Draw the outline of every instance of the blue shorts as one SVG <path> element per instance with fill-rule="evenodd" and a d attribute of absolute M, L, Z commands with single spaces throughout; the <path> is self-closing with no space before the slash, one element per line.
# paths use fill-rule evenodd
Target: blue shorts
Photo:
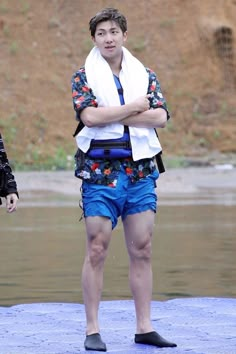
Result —
<path fill-rule="evenodd" d="M 84 216 L 86 217 L 91 216 L 102 216 L 110 219 L 112 223 L 112 230 L 117 225 L 118 219 L 121 215 L 123 221 L 127 215 L 134 214 L 150 210 L 156 212 L 157 206 L 156 181 L 159 176 L 159 172 L 156 170 L 148 176 L 134 183 L 133 184 L 123 169 L 121 169 L 118 179 L 116 187 L 110 187 L 102 185 L 93 184 L 83 181 L 82 186 L 82 196 Z"/>

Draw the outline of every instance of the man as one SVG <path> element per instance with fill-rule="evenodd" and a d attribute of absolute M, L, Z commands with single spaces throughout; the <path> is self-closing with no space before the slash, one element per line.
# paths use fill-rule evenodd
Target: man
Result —
<path fill-rule="evenodd" d="M 82 284 L 87 323 L 85 346 L 85 350 L 106 351 L 106 345 L 99 334 L 98 312 L 102 289 L 104 265 L 112 232 L 120 215 L 122 219 L 126 244 L 130 260 L 129 280 L 136 311 L 136 327 L 135 342 L 162 347 L 173 347 L 177 345 L 167 341 L 154 331 L 150 317 L 150 306 L 152 294 L 151 242 L 155 217 L 157 197 L 155 191 L 156 183 L 159 173 L 154 162 L 154 157 L 162 150 L 154 128 L 165 127 L 169 115 L 155 73 L 145 67 L 123 46 L 127 39 L 127 19 L 116 9 L 106 8 L 94 16 L 89 22 L 91 35 L 95 46 L 88 55 L 84 67 L 80 68 L 72 77 L 72 91 L 74 108 L 80 124 L 75 134 L 79 149 L 76 155 L 77 168 L 74 175 L 82 179 L 82 197 L 87 237 L 87 248 L 82 273 Z"/>

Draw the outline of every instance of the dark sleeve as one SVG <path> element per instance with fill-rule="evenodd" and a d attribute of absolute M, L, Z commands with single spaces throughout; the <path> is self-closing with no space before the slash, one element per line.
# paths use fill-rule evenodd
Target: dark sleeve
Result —
<path fill-rule="evenodd" d="M 147 68 L 146 69 L 149 75 L 149 81 L 148 92 L 146 92 L 152 96 L 149 98 L 150 102 L 150 107 L 153 109 L 160 108 L 164 109 L 167 113 L 167 119 L 170 119 L 170 114 L 168 110 L 166 101 L 162 93 L 161 89 L 160 84 L 154 71 L 151 70 Z"/>
<path fill-rule="evenodd" d="M 14 193 L 16 193 L 18 197 L 19 197 L 17 189 L 17 185 L 10 165 L 8 159 L 4 146 L 3 140 L 1 134 L 0 135 L 0 163 L 7 182 L 6 185 L 6 186 L 1 192 L 0 190 L 0 195 L 1 197 L 5 197 L 9 194 Z"/>
<path fill-rule="evenodd" d="M 91 88 L 88 86 L 84 67 L 82 67 L 73 75 L 71 81 L 73 106 L 76 113 L 76 119 L 80 121 L 80 115 L 83 109 L 87 108 L 88 107 L 97 107 L 98 105 L 96 99 L 96 98 L 93 93 Z"/>

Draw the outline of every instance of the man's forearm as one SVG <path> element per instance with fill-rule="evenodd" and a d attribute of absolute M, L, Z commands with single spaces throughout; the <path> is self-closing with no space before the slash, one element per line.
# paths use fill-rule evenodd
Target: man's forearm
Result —
<path fill-rule="evenodd" d="M 149 102 L 148 95 L 144 95 L 137 98 L 132 102 L 124 105 L 112 107 L 87 107 L 82 111 L 80 116 L 84 124 L 88 127 L 102 126 L 113 123 L 121 122 L 125 119 L 134 115 L 140 112 L 144 112 L 149 110 Z"/>
<path fill-rule="evenodd" d="M 120 123 L 124 125 L 141 128 L 164 128 L 166 124 L 167 120 L 167 113 L 164 109 L 160 108 L 156 108 L 158 109 L 153 109 L 140 113 L 130 116 L 122 120 Z"/>
<path fill-rule="evenodd" d="M 80 116 L 84 124 L 88 127 L 103 126 L 108 124 L 120 122 L 124 119 L 137 113 L 136 106 L 132 103 L 124 105 L 112 107 L 89 107 L 83 110 Z"/>

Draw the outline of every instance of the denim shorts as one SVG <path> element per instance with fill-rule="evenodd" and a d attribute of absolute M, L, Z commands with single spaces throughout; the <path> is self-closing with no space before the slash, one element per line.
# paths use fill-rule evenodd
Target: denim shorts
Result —
<path fill-rule="evenodd" d="M 101 216 L 109 218 L 112 223 L 112 230 L 117 225 L 118 219 L 121 215 L 123 221 L 127 215 L 135 214 L 149 210 L 156 212 L 157 206 L 156 181 L 159 176 L 159 172 L 156 170 L 151 174 L 144 178 L 134 183 L 132 183 L 129 177 L 122 168 L 119 175 L 116 187 L 112 187 L 90 183 L 83 181 L 82 186 L 82 197 L 84 217 L 93 216 Z"/>

